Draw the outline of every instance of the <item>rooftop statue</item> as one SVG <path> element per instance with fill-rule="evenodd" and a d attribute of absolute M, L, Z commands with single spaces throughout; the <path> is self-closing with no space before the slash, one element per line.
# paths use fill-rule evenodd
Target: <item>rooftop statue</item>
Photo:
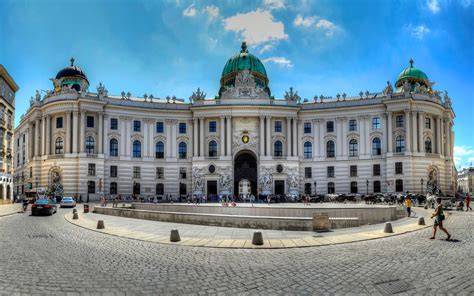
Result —
<path fill-rule="evenodd" d="M 297 91 L 293 91 L 293 87 L 290 87 L 289 91 L 285 91 L 285 97 L 284 95 L 285 100 L 294 101 L 299 101 L 301 99 Z"/>
<path fill-rule="evenodd" d="M 387 81 L 387 85 L 384 90 L 383 92 L 385 96 L 393 94 L 393 89 L 391 84 L 390 81 Z"/>
<path fill-rule="evenodd" d="M 205 94 L 198 86 L 198 89 L 194 92 L 192 94 L 189 99 L 190 99 L 191 102 L 202 100 L 204 100 L 206 96 L 206 92 Z"/>

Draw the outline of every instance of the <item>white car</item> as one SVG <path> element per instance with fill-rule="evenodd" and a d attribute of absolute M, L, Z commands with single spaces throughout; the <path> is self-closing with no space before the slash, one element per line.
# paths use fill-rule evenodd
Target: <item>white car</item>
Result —
<path fill-rule="evenodd" d="M 63 197 L 63 198 L 60 203 L 60 206 L 61 208 L 66 207 L 76 207 L 76 203 L 74 199 L 71 197 Z"/>

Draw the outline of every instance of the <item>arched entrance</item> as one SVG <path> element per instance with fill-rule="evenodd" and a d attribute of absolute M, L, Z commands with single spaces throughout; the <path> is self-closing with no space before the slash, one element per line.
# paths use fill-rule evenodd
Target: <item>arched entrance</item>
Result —
<path fill-rule="evenodd" d="M 256 157 L 253 152 L 246 150 L 239 152 L 236 156 L 234 160 L 234 194 L 238 195 L 239 182 L 243 179 L 247 179 L 250 183 L 251 187 L 251 192 L 255 195 L 257 195 L 257 182 L 258 180 L 257 161 Z"/>

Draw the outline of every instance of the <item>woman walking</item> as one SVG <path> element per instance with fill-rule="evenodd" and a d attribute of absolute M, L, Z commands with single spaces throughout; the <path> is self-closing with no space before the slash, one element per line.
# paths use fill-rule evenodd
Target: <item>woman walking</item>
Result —
<path fill-rule="evenodd" d="M 429 238 L 431 239 L 435 239 L 437 228 L 439 225 L 439 229 L 446 233 L 448 237 L 447 236 L 447 240 L 450 240 L 451 236 L 447 230 L 443 226 L 443 220 L 445 220 L 445 217 L 443 207 L 441 202 L 441 198 L 437 197 L 436 201 L 438 204 L 436 208 L 434 213 L 431 215 L 431 219 L 436 216 L 433 227 L 433 233 L 432 237 Z"/>

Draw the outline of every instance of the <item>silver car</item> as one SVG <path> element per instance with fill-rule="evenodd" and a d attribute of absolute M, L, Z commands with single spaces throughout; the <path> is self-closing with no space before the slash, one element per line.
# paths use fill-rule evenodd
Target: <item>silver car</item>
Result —
<path fill-rule="evenodd" d="M 74 199 L 71 197 L 63 197 L 63 198 L 60 203 L 60 207 L 62 208 L 67 207 L 76 207 L 76 203 Z"/>

